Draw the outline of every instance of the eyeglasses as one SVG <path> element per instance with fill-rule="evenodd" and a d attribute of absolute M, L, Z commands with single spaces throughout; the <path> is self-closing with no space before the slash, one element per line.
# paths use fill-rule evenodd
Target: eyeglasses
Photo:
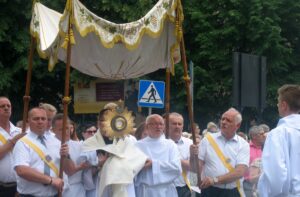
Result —
<path fill-rule="evenodd" d="M 94 134 L 98 131 L 96 130 L 86 130 L 85 133 L 92 134 Z"/>
<path fill-rule="evenodd" d="M 11 105 L 7 104 L 2 104 L 4 105 L 0 105 L 0 108 L 6 108 L 4 107 L 11 108 Z"/>
<path fill-rule="evenodd" d="M 163 126 L 165 124 L 161 122 L 151 122 L 153 123 L 148 123 L 148 125 L 153 126 Z"/>

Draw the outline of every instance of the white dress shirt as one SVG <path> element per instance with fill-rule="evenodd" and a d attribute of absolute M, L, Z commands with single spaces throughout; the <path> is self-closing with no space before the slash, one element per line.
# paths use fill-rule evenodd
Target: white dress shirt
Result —
<path fill-rule="evenodd" d="M 248 166 L 250 157 L 250 147 L 248 143 L 241 136 L 235 135 L 232 139 L 228 140 L 223 136 L 221 132 L 216 133 L 212 133 L 210 134 L 213 138 L 226 158 L 228 158 L 228 162 L 234 167 L 241 164 Z M 199 151 L 199 159 L 205 162 L 204 164 L 201 176 L 202 178 L 207 177 L 215 177 L 223 175 L 228 173 L 229 171 L 223 164 L 208 140 L 204 137 L 200 142 Z M 213 186 L 225 189 L 232 189 L 237 187 L 236 182 L 237 181 L 233 181 L 233 182 L 225 184 L 218 184 Z"/>
<path fill-rule="evenodd" d="M 178 148 L 180 155 L 180 159 L 183 160 L 189 160 L 190 156 L 190 147 L 193 143 L 192 140 L 185 137 L 181 137 L 178 142 L 175 142 Z M 176 188 L 177 186 L 182 187 L 186 185 L 186 183 L 183 178 L 183 176 L 180 176 L 174 181 Z M 189 171 L 187 171 L 187 179 L 189 176 Z"/>
<path fill-rule="evenodd" d="M 44 162 L 33 149 L 23 142 L 19 140 L 16 144 L 13 152 L 14 162 L 13 167 L 20 166 L 27 166 L 32 168 L 40 172 L 40 173 L 44 173 Z M 40 148 L 45 154 L 50 156 L 53 162 L 59 170 L 60 156 L 60 147 L 61 143 L 56 137 L 49 135 L 44 135 L 45 139 L 44 138 L 47 149 L 38 139 L 38 135 L 29 130 L 29 133 L 25 136 L 32 142 Z M 57 192 L 56 188 L 49 185 L 45 186 L 44 184 L 36 182 L 29 181 L 18 176 L 17 177 L 17 191 L 22 194 L 29 194 L 38 197 L 54 196 Z M 50 177 L 58 177 L 51 168 L 50 173 Z"/>
<path fill-rule="evenodd" d="M 75 197 L 73 196 L 80 197 L 84 197 L 86 196 L 86 192 L 83 185 L 82 176 L 82 169 L 71 176 L 68 177 L 68 181 L 69 187 L 65 190 L 63 192 L 63 197 Z M 77 165 L 79 165 L 81 162 L 79 158 L 80 157 L 82 142 L 75 141 L 71 140 L 70 139 L 67 143 L 69 147 L 69 152 L 71 160 Z"/>
<path fill-rule="evenodd" d="M 13 169 L 13 158 L 12 151 L 11 151 L 5 155 L 1 160 L 0 158 L 0 170 L 1 168 L 0 177 L 0 182 L 6 183 L 15 182 L 16 182 L 16 175 L 14 170 Z M 6 140 L 10 140 L 11 139 L 18 134 L 21 133 L 21 129 L 17 127 L 15 127 L 11 122 L 10 124 L 10 131 L 9 133 L 1 127 L 0 128 L 0 132 L 4 137 Z M 1 141 L 0 142 L 0 146 L 2 146 L 3 145 Z"/>

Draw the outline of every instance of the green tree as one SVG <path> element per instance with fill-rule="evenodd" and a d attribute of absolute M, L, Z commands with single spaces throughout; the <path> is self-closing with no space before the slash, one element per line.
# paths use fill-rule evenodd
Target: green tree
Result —
<path fill-rule="evenodd" d="M 299 42 L 298 38 L 299 32 L 299 1 L 291 1 L 253 0 L 249 1 L 233 0 L 201 1 L 193 0 L 184 2 L 186 19 L 185 24 L 185 35 L 189 57 L 194 61 L 196 78 L 195 85 L 195 92 L 196 102 L 199 107 L 194 109 L 197 116 L 213 120 L 216 114 L 219 114 L 231 105 L 232 73 L 232 52 L 242 52 L 265 56 L 267 57 L 267 68 L 268 72 L 267 76 L 268 106 L 275 107 L 276 90 L 279 86 L 285 83 L 299 83 Z"/>

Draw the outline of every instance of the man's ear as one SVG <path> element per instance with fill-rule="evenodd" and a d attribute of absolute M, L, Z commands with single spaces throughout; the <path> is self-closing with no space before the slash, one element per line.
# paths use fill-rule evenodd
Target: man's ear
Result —
<path fill-rule="evenodd" d="M 237 125 L 237 129 L 240 128 L 241 124 L 242 123 L 238 123 Z"/>
<path fill-rule="evenodd" d="M 149 125 L 145 124 L 145 129 L 148 130 L 148 126 Z"/>
<path fill-rule="evenodd" d="M 281 104 L 284 111 L 289 111 L 289 109 L 290 111 L 289 106 L 286 101 L 282 101 L 282 103 Z"/>

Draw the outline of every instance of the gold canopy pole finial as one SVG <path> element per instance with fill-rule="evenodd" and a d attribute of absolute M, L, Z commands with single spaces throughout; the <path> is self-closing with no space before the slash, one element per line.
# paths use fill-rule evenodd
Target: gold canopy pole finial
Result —
<path fill-rule="evenodd" d="M 66 131 L 68 122 L 68 106 L 71 101 L 71 99 L 69 96 L 70 76 L 71 56 L 71 39 L 72 23 L 73 11 L 72 0 L 68 0 L 67 3 L 67 8 L 65 8 L 69 11 L 68 26 L 68 31 L 67 36 L 68 34 L 67 51 L 67 58 L 65 76 L 65 85 L 64 96 L 62 101 L 63 107 L 63 127 L 62 134 L 61 145 L 65 143 L 66 139 Z M 61 179 L 63 176 L 63 171 L 64 167 L 63 165 L 65 157 L 62 156 L 60 161 L 60 165 L 59 176 Z M 57 196 L 61 197 L 62 195 L 61 191 L 59 191 Z"/>

